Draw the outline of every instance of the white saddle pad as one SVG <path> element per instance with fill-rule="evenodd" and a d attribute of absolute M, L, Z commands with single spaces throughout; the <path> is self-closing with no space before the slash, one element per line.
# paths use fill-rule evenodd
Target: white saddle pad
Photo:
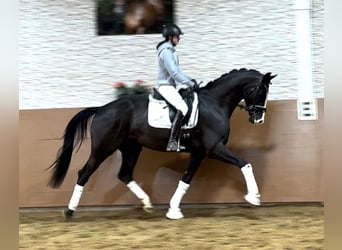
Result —
<path fill-rule="evenodd" d="M 148 114 L 148 122 L 151 127 L 160 128 L 171 128 L 171 123 L 169 115 L 169 110 L 168 106 L 165 101 L 156 99 L 151 95 L 149 95 Z M 189 129 L 195 127 L 197 123 L 198 119 L 198 98 L 197 93 L 194 93 L 194 100 L 192 106 L 192 112 L 189 119 L 187 123 L 182 126 L 182 128 L 187 129 Z"/>

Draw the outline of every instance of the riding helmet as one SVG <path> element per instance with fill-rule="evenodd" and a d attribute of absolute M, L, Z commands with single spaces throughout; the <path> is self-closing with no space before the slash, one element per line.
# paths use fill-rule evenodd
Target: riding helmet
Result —
<path fill-rule="evenodd" d="M 174 36 L 178 35 L 182 35 L 184 34 L 178 26 L 174 24 L 169 24 L 171 25 L 165 25 L 164 24 L 162 33 L 163 37 L 168 37 L 169 35 Z"/>

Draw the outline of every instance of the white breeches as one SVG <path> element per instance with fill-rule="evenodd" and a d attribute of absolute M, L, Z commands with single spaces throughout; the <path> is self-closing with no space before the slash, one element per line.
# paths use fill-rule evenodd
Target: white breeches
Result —
<path fill-rule="evenodd" d="M 160 85 L 158 89 L 159 93 L 172 105 L 177 109 L 181 111 L 184 117 L 186 115 L 188 111 L 188 107 L 187 105 L 181 96 L 176 89 L 176 88 L 170 85 Z"/>

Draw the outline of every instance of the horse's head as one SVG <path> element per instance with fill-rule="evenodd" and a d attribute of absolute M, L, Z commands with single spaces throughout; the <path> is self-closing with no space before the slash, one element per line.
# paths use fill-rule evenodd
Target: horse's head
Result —
<path fill-rule="evenodd" d="M 253 124 L 263 124 L 265 116 L 267 100 L 268 92 L 271 81 L 277 75 L 273 75 L 272 76 L 270 72 L 263 75 L 261 82 L 249 84 L 245 87 L 244 92 L 244 98 L 246 106 L 245 108 L 249 115 L 249 121 Z"/>
<path fill-rule="evenodd" d="M 199 91 L 210 95 L 223 102 L 221 104 L 225 103 L 230 105 L 230 110 L 234 110 L 235 106 L 236 105 L 246 110 L 250 115 L 249 121 L 254 124 L 263 124 L 265 116 L 268 92 L 271 81 L 277 75 L 272 75 L 270 73 L 263 74 L 256 70 L 250 69 L 242 68 L 238 70 L 234 69 L 218 78 L 210 82 L 205 86 L 200 88 Z M 245 106 L 236 104 L 243 99 L 245 102 Z"/>

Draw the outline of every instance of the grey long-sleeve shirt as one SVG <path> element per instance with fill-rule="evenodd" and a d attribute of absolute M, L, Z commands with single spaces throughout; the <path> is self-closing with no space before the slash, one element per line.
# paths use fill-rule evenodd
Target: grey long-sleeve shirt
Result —
<path fill-rule="evenodd" d="M 179 84 L 185 84 L 191 86 L 193 86 L 192 78 L 189 77 L 181 72 L 179 68 L 179 60 L 174 47 L 169 42 L 165 42 L 157 48 L 158 58 L 158 77 L 157 82 L 158 86 L 163 85 L 171 85 L 175 86 Z"/>

